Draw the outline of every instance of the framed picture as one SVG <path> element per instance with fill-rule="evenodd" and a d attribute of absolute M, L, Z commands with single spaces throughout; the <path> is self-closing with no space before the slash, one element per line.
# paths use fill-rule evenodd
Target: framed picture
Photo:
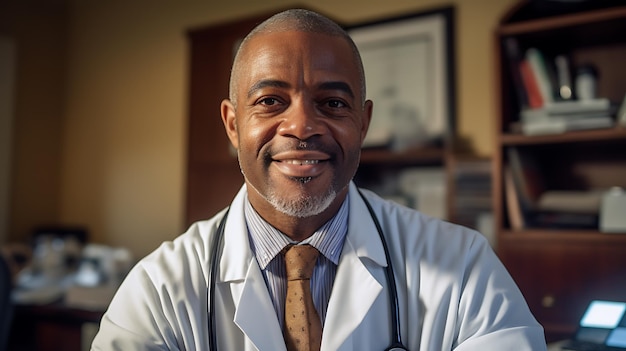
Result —
<path fill-rule="evenodd" d="M 412 147 L 441 142 L 453 133 L 455 116 L 454 23 L 454 12 L 452 6 L 441 9 L 347 27 L 348 32 L 359 48 L 365 69 L 367 97 L 374 102 L 373 118 L 363 147 L 375 147 L 386 146 L 399 151 Z"/>

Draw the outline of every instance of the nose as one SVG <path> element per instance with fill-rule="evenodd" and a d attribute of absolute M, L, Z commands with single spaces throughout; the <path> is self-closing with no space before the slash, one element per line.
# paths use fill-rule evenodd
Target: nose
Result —
<path fill-rule="evenodd" d="M 287 136 L 298 138 L 300 140 L 305 140 L 315 135 L 323 134 L 325 128 L 322 119 L 323 118 L 316 109 L 314 103 L 300 102 L 295 102 L 284 113 L 284 118 L 278 128 L 278 135 Z"/>

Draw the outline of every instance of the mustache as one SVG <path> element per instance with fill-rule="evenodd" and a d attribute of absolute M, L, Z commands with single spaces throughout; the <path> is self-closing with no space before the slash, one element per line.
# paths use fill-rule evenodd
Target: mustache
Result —
<path fill-rule="evenodd" d="M 299 140 L 296 139 L 280 143 L 280 145 L 269 145 L 265 151 L 265 156 L 270 158 L 274 155 L 282 152 L 293 151 L 315 151 L 325 153 L 333 157 L 337 152 L 335 147 L 328 145 L 317 140 Z"/>

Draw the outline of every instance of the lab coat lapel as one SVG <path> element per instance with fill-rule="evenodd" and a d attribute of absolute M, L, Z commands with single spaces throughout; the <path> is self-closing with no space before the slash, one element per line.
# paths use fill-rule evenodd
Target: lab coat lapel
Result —
<path fill-rule="evenodd" d="M 262 273 L 250 250 L 243 210 L 243 202 L 246 192 L 242 189 L 231 205 L 232 210 L 226 223 L 223 254 L 221 258 L 220 265 L 225 268 L 220 273 L 221 282 L 230 283 L 230 288 L 235 305 L 234 322 L 258 350 L 265 350 L 280 351 L 285 349 L 282 332 L 277 319 Z"/>
<path fill-rule="evenodd" d="M 247 275 L 242 283 L 240 299 L 235 311 L 234 321 L 259 350 L 285 350 L 285 346 L 281 329 L 275 316 L 275 312 L 270 298 L 260 269 L 257 264 L 256 260 L 251 260 Z"/>
<path fill-rule="evenodd" d="M 322 350 L 331 350 L 352 349 L 350 336 L 361 325 L 368 323 L 372 324 L 371 318 L 384 318 L 387 316 L 375 316 L 367 314 L 375 304 L 385 304 L 385 299 L 376 299 L 381 293 L 385 284 L 384 269 L 386 262 L 382 244 L 376 233 L 376 228 L 368 213 L 364 203 L 358 194 L 355 186 L 351 183 L 350 196 L 350 209 L 348 230 L 329 303 L 324 329 L 328 331 L 324 333 L 322 343 Z M 386 311 L 386 305 L 381 309 Z"/>

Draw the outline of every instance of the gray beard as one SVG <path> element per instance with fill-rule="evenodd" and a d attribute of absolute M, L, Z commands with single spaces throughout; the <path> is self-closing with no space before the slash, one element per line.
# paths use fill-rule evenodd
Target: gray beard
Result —
<path fill-rule="evenodd" d="M 294 200 L 288 200 L 279 196 L 273 191 L 272 191 L 266 195 L 263 194 L 250 183 L 252 182 L 246 182 L 249 186 L 269 203 L 278 211 L 288 216 L 299 218 L 306 218 L 318 215 L 328 208 L 336 198 L 337 193 L 331 186 L 326 193 L 319 196 L 302 196 Z M 304 178 L 300 180 L 303 185 L 308 182 L 311 178 Z M 240 170 L 243 176 L 247 179 L 246 175 L 240 163 Z"/>
<path fill-rule="evenodd" d="M 320 196 L 303 196 L 294 200 L 287 200 L 278 196 L 272 192 L 268 194 L 265 198 L 275 209 L 284 214 L 292 217 L 301 218 L 305 218 L 315 216 L 321 213 L 329 207 L 336 197 L 336 192 L 331 188 L 328 192 Z"/>

